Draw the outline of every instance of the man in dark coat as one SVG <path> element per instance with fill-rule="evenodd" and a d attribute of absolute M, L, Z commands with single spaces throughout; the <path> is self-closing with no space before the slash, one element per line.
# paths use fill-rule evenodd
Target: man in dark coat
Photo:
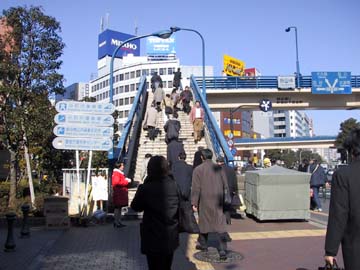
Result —
<path fill-rule="evenodd" d="M 178 116 L 177 112 L 174 112 L 173 115 L 173 119 L 169 119 L 164 126 L 164 129 L 166 133 L 165 138 L 165 142 L 168 143 L 173 140 L 178 140 L 181 127 L 181 123 L 180 122 L 177 118 L 178 118 Z"/>
<path fill-rule="evenodd" d="M 337 254 L 341 242 L 345 269 L 350 270 L 360 269 L 360 183 L 359 179 L 360 171 L 360 129 L 355 129 L 350 134 L 344 144 L 344 148 L 348 150 L 353 159 L 349 166 L 345 166 L 339 169 L 333 174 L 332 183 L 330 205 L 328 224 L 325 245 L 325 260 L 332 265 L 334 258 Z"/>
<path fill-rule="evenodd" d="M 169 163 L 170 168 L 172 168 L 172 164 L 178 160 L 179 155 L 181 152 L 185 152 L 183 143 L 177 140 L 172 140 L 167 146 L 167 159 Z"/>
<path fill-rule="evenodd" d="M 175 73 L 174 71 L 173 85 L 174 89 L 178 90 L 182 78 L 180 69 L 179 67 Z"/>
<path fill-rule="evenodd" d="M 174 252 L 179 245 L 178 216 L 178 210 L 179 200 L 176 183 L 172 178 L 168 176 L 169 171 L 167 162 L 165 158 L 161 156 L 154 156 L 149 160 L 148 169 L 148 175 L 144 183 L 140 185 L 131 204 L 131 208 L 138 212 L 143 211 L 143 219 L 140 225 L 141 245 L 141 252 L 147 256 L 149 270 L 171 269 Z"/>
<path fill-rule="evenodd" d="M 195 152 L 193 160 L 193 169 L 195 169 L 198 165 L 202 164 L 202 160 L 201 155 L 202 155 L 201 153 L 204 148 L 205 147 L 199 146 L 197 151 Z"/>
<path fill-rule="evenodd" d="M 308 170 L 309 163 L 307 159 L 303 159 L 301 164 L 299 165 L 298 170 L 299 171 L 303 172 L 307 172 Z"/>
<path fill-rule="evenodd" d="M 322 211 L 320 198 L 319 197 L 319 191 L 320 187 L 324 185 L 327 179 L 325 172 L 322 166 L 321 167 L 317 160 L 313 160 L 313 163 L 310 168 L 311 177 L 310 182 L 310 187 L 313 191 L 313 195 L 312 199 L 314 206 L 315 204 L 315 209 L 313 210 L 321 212 Z"/>
<path fill-rule="evenodd" d="M 191 200 L 190 199 L 191 192 L 192 176 L 193 170 L 192 166 L 186 163 L 186 153 L 182 151 L 179 155 L 179 159 L 175 162 L 172 165 L 172 173 L 176 182 L 178 186 L 183 199 L 187 201 Z"/>
<path fill-rule="evenodd" d="M 199 244 L 195 248 L 202 250 L 207 250 L 208 246 L 207 240 L 209 233 L 214 233 L 219 242 L 219 246 L 218 248 L 220 259 L 225 261 L 226 257 L 226 219 L 223 212 L 224 188 L 228 188 L 227 185 L 226 176 L 223 170 L 216 164 L 212 163 L 212 152 L 208 149 L 204 149 L 202 152 L 203 163 L 194 169 L 193 174 L 191 196 L 191 201 L 194 211 L 198 211 L 199 215 L 199 227 L 200 231 L 199 240 Z"/>
<path fill-rule="evenodd" d="M 154 92 L 158 87 L 162 88 L 163 82 L 162 83 L 162 78 L 156 73 L 158 72 L 154 72 L 152 77 L 151 78 L 151 86 L 153 94 Z"/>
<path fill-rule="evenodd" d="M 231 167 L 225 164 L 225 162 L 224 157 L 220 156 L 219 156 L 216 161 L 217 163 L 222 169 L 225 173 L 229 190 L 231 197 L 236 194 L 238 194 L 238 188 L 237 177 L 234 168 Z M 235 211 L 236 212 L 234 208 L 230 206 L 228 206 L 224 208 L 224 212 L 226 217 L 226 220 L 227 224 L 231 224 L 231 213 Z"/>

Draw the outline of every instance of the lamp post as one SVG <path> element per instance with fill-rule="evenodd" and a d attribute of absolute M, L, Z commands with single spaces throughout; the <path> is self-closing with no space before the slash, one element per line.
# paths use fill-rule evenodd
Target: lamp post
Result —
<path fill-rule="evenodd" d="M 176 32 L 181 30 L 186 31 L 194 32 L 195 33 L 201 38 L 202 44 L 202 93 L 204 98 L 206 99 L 206 95 L 205 76 L 205 42 L 203 36 L 197 30 L 185 28 L 178 27 L 174 26 L 175 27 L 170 27 L 171 31 L 172 32 Z"/>
<path fill-rule="evenodd" d="M 249 105 L 239 105 L 241 106 L 236 107 L 238 108 L 232 109 L 229 110 L 230 114 L 230 130 L 232 134 L 234 133 L 233 130 L 234 132 L 233 119 L 233 115 L 236 111 L 240 110 L 240 109 L 245 107 Z"/>
<path fill-rule="evenodd" d="M 296 50 L 296 62 L 297 78 L 297 87 L 300 88 L 300 68 L 299 64 L 298 49 L 298 44 L 297 27 L 295 26 L 291 26 L 285 29 L 286 32 L 290 32 L 291 29 L 293 29 L 295 30 L 295 34 Z"/>
<path fill-rule="evenodd" d="M 113 81 L 114 63 L 114 59 L 118 51 L 126 44 L 132 41 L 140 39 L 147 37 L 153 36 L 165 39 L 169 38 L 172 35 L 173 31 L 171 30 L 164 30 L 156 32 L 153 33 L 140 36 L 137 36 L 126 40 L 119 45 L 114 51 L 111 58 L 110 65 L 110 78 L 109 83 L 110 87 L 109 94 L 110 103 L 113 103 Z M 113 149 L 110 153 L 109 151 L 108 157 L 109 159 L 113 159 Z"/>

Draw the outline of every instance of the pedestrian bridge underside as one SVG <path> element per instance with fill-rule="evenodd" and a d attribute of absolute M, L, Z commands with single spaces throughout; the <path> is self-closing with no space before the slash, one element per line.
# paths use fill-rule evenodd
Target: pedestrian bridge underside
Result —
<path fill-rule="evenodd" d="M 267 99 L 271 101 L 273 110 L 300 110 L 309 109 L 334 110 L 353 109 L 360 108 L 360 76 L 353 76 L 352 81 L 352 94 L 313 94 L 311 86 L 311 77 L 302 77 L 300 88 L 289 90 L 278 89 L 277 77 L 206 77 L 206 89 L 207 101 L 211 110 L 222 111 L 240 107 L 249 110 L 259 110 L 259 104 L 263 99 Z M 202 78 L 196 77 L 197 84 L 201 86 Z"/>
<path fill-rule="evenodd" d="M 315 136 L 313 137 L 307 137 L 289 138 L 283 137 L 285 138 L 278 138 L 256 139 L 245 138 L 241 139 L 234 139 L 234 145 L 237 150 L 257 150 L 280 149 L 286 149 L 309 148 L 331 148 L 335 147 L 335 143 L 336 137 L 334 136 Z"/>

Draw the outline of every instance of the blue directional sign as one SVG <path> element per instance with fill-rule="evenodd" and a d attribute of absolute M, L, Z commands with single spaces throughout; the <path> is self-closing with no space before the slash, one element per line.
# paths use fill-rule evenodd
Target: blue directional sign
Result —
<path fill-rule="evenodd" d="M 79 138 L 67 137 L 56 137 L 53 141 L 52 143 L 53 147 L 57 149 L 70 150 L 86 150 L 103 151 L 107 151 L 113 148 L 113 141 L 109 138 L 85 138 L 77 137 Z"/>
<path fill-rule="evenodd" d="M 109 103 L 103 103 L 87 102 L 65 101 L 59 101 L 55 106 L 57 112 L 62 113 L 81 113 L 102 114 L 111 114 L 115 111 L 115 107 L 113 104 Z"/>
<path fill-rule="evenodd" d="M 270 111 L 272 108 L 272 102 L 268 99 L 262 99 L 259 104 L 259 107 L 261 111 L 266 112 Z"/>
<path fill-rule="evenodd" d="M 232 148 L 231 151 L 232 155 L 235 156 L 237 152 L 237 149 L 236 148 Z"/>
<path fill-rule="evenodd" d="M 56 124 L 65 125 L 72 125 L 70 124 L 77 125 L 98 126 L 104 126 L 102 127 L 112 126 L 114 123 L 114 119 L 111 115 L 107 115 L 85 114 L 76 114 L 58 113 L 57 115 L 56 113 L 54 120 Z"/>
<path fill-rule="evenodd" d="M 89 126 L 69 125 L 58 125 L 54 127 L 53 132 L 56 136 L 58 136 L 65 137 L 63 136 L 72 137 L 81 137 L 100 138 L 109 138 L 113 136 L 113 128 L 111 127 L 101 127 L 93 126 L 87 127 Z"/>
<path fill-rule="evenodd" d="M 312 94 L 352 94 L 351 83 L 351 72 L 312 72 Z"/>

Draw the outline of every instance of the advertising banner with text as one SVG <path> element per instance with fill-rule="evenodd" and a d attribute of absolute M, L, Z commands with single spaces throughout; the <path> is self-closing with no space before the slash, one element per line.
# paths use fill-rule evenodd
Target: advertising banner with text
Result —
<path fill-rule="evenodd" d="M 241 60 L 237 59 L 227 55 L 224 55 L 223 62 L 224 66 L 223 71 L 229 76 L 244 76 L 245 74 L 245 62 Z"/>

